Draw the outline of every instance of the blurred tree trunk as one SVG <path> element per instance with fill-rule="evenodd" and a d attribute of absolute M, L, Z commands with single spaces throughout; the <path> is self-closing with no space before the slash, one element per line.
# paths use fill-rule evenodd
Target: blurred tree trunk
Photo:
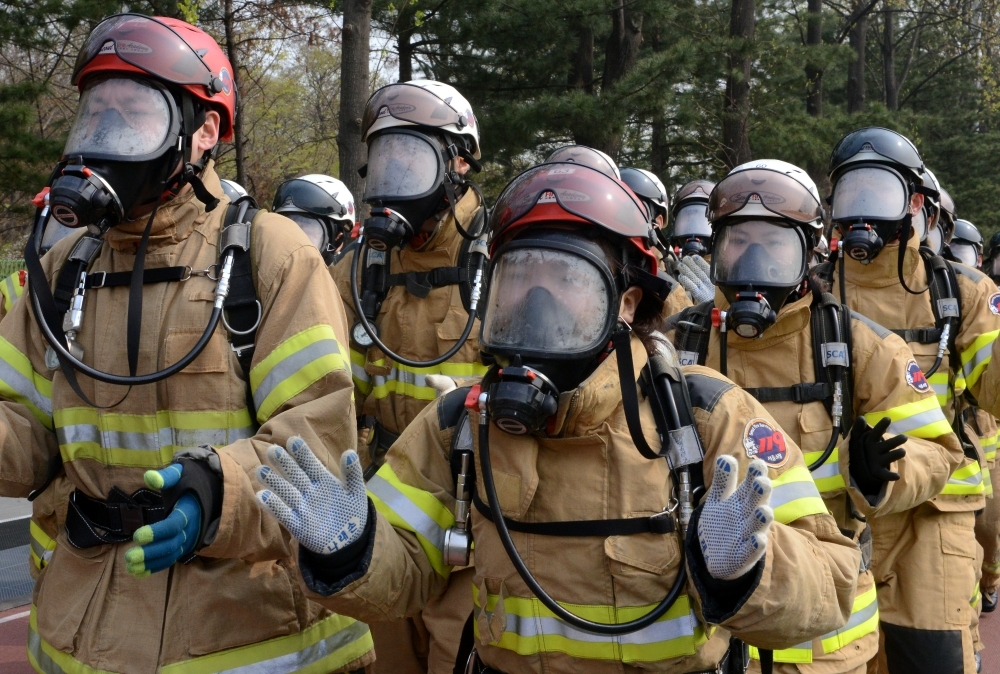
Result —
<path fill-rule="evenodd" d="M 865 65 L 865 58 L 868 22 L 868 15 L 861 15 L 849 30 L 849 43 L 855 55 L 854 60 L 849 64 L 848 70 L 847 112 L 851 114 L 862 112 L 865 108 L 866 100 Z"/>
<path fill-rule="evenodd" d="M 233 83 L 237 92 L 241 92 L 241 84 L 240 61 L 236 45 L 236 40 L 234 26 L 234 15 L 233 0 L 224 0 L 223 18 L 226 52 L 232 68 Z M 243 128 L 243 119 L 242 100 L 241 96 L 237 95 L 236 102 L 236 113 L 233 127 L 236 171 L 236 182 L 245 188 L 247 188 L 245 154 L 245 138 Z"/>
<path fill-rule="evenodd" d="M 805 70 L 807 78 L 807 94 L 806 105 L 808 114 L 815 117 L 823 117 L 823 78 L 824 70 L 818 54 L 816 53 L 822 45 L 823 21 L 822 14 L 823 4 L 822 0 L 808 0 L 807 46 L 810 60 L 807 64 Z"/>
<path fill-rule="evenodd" d="M 895 11 L 887 5 L 882 11 L 883 21 L 882 66 L 885 103 L 889 111 L 897 111 L 899 107 L 899 84 L 896 73 L 895 62 L 896 58 Z"/>
<path fill-rule="evenodd" d="M 359 202 L 363 192 L 363 181 L 357 171 L 366 162 L 367 154 L 366 146 L 361 137 L 361 123 L 370 88 L 369 59 L 372 0 L 345 0 L 342 36 L 342 66 L 340 108 L 339 115 L 340 122 L 337 136 L 340 170 L 340 178 Z"/>
<path fill-rule="evenodd" d="M 755 0 L 732 0 L 729 37 L 730 43 L 728 58 L 728 74 L 722 119 L 722 159 L 728 170 L 752 159 L 749 145 L 748 126 L 750 110 L 750 80 L 752 60 L 752 48 L 755 32 Z"/>

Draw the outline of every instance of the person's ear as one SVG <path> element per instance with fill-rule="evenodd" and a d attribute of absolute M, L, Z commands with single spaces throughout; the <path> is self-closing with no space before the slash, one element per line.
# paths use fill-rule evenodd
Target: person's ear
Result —
<path fill-rule="evenodd" d="M 209 110 L 206 114 L 205 122 L 197 129 L 193 135 L 192 144 L 192 162 L 197 163 L 204 154 L 212 150 L 218 143 L 220 135 L 221 118 L 218 112 L 214 110 Z"/>
<path fill-rule="evenodd" d="M 910 216 L 915 215 L 923 208 L 925 198 L 923 194 L 918 193 L 914 193 L 911 197 L 910 202 L 910 207 L 909 212 Z"/>
<path fill-rule="evenodd" d="M 637 286 L 632 286 L 623 293 L 620 304 L 619 317 L 630 325 L 633 323 L 638 306 L 641 301 L 643 296 L 643 292 L 641 288 Z"/>

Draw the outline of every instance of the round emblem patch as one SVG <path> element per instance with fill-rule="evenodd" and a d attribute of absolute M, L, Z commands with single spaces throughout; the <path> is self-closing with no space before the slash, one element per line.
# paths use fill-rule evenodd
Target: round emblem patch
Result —
<path fill-rule="evenodd" d="M 905 373 L 905 378 L 908 385 L 915 390 L 921 393 L 927 392 L 930 388 L 929 384 L 924 374 L 914 359 L 910 359 L 906 364 Z"/>
<path fill-rule="evenodd" d="M 785 440 L 782 433 L 765 420 L 760 418 L 753 418 L 747 424 L 744 431 L 743 444 L 749 459 L 759 458 L 771 467 L 781 467 L 786 463 L 788 456 Z"/>
<path fill-rule="evenodd" d="M 220 79 L 222 83 L 223 91 L 226 95 L 230 95 L 233 90 L 233 79 L 227 68 L 223 67 L 220 72 Z"/>
<path fill-rule="evenodd" d="M 1000 315 L 1000 291 L 990 296 L 988 300 L 989 310 L 996 315 Z"/>

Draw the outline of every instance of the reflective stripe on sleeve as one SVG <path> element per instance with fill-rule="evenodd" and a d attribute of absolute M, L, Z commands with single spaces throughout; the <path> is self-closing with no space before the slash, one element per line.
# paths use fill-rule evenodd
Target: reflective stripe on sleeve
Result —
<path fill-rule="evenodd" d="M 784 524 L 788 524 L 802 517 L 818 514 L 824 514 L 828 511 L 813 479 L 806 466 L 794 466 L 777 477 L 772 479 L 772 491 L 770 499 L 770 505 L 773 510 L 775 520 Z"/>
<path fill-rule="evenodd" d="M 942 409 L 946 409 L 949 401 L 952 397 L 952 391 L 949 382 L 949 372 L 940 370 L 929 377 L 928 381 L 933 390 Z"/>
<path fill-rule="evenodd" d="M 512 651 L 523 656 L 553 652 L 563 653 L 578 658 L 616 661 L 625 663 L 660 661 L 694 654 L 708 639 L 706 631 L 693 612 L 687 595 L 681 595 L 664 616 L 650 626 L 633 633 L 617 637 L 597 635 L 578 630 L 554 616 L 537 598 L 505 597 L 502 606 L 505 623 L 498 639 L 489 642 L 493 646 Z M 637 619 L 649 612 L 655 605 L 631 607 L 559 603 L 584 619 L 611 624 Z M 473 622 L 476 637 L 481 639 L 479 623 L 485 608 L 485 621 L 490 622 L 497 613 L 500 597 L 490 593 L 483 608 L 478 588 L 473 587 L 475 618 Z"/>
<path fill-rule="evenodd" d="M 874 586 L 855 598 L 851 616 L 843 627 L 823 635 L 820 639 L 824 654 L 830 654 L 844 648 L 861 638 L 878 631 L 878 616 L 877 591 Z M 774 662 L 806 664 L 813 662 L 813 642 L 806 642 L 790 648 L 774 651 Z M 752 658 L 759 660 L 759 650 L 751 645 L 750 652 Z"/>
<path fill-rule="evenodd" d="M 311 674 L 337 671 L 366 654 L 374 647 L 368 626 L 351 618 L 334 614 L 299 632 L 159 667 L 160 674 L 257 674 L 276 672 L 284 674 Z M 38 633 L 35 606 L 32 605 L 29 623 L 28 648 L 29 661 L 36 670 L 45 674 L 107 674 L 102 670 L 94 669 L 70 655 L 55 648 L 42 639 Z"/>
<path fill-rule="evenodd" d="M 328 325 L 316 325 L 286 339 L 250 371 L 250 383 L 259 423 L 263 423 L 288 401 L 328 374 L 338 369 L 350 372 L 347 352 L 338 342 L 332 327 Z"/>
<path fill-rule="evenodd" d="M 29 541 L 29 555 L 33 564 L 39 570 L 45 567 L 51 560 L 53 552 L 56 547 L 56 540 L 52 538 L 38 525 L 34 519 L 31 519 L 29 525 L 30 540 Z"/>
<path fill-rule="evenodd" d="M 975 385 L 982 373 L 990 362 L 991 358 L 993 343 L 1000 334 L 1000 329 L 981 334 L 967 349 L 961 353 L 962 375 L 965 381 L 963 388 L 970 388 Z"/>
<path fill-rule="evenodd" d="M 246 409 L 224 412 L 199 412 L 164 410 L 148 415 L 106 413 L 90 407 L 56 409 L 55 416 L 56 433 L 64 461 L 68 462 L 80 459 L 91 459 L 105 465 L 123 466 L 154 469 L 168 465 L 178 450 L 204 445 L 222 447 L 238 440 L 252 437 L 254 433 L 249 413 Z"/>
<path fill-rule="evenodd" d="M 365 397 L 372 392 L 372 384 L 371 377 L 365 369 L 366 358 L 364 354 L 352 348 L 350 350 L 350 357 L 352 377 L 357 390 Z"/>
<path fill-rule="evenodd" d="M 995 433 L 989 436 L 982 437 L 980 441 L 984 454 L 984 458 L 988 461 L 992 461 L 996 459 L 998 435 L 999 434 Z"/>
<path fill-rule="evenodd" d="M 392 366 L 388 375 L 374 375 L 370 377 L 371 395 L 376 399 L 382 399 L 393 393 L 425 401 L 431 401 L 437 397 L 437 391 L 425 382 L 426 375 L 443 375 L 456 378 L 482 377 L 489 367 L 480 363 L 464 363 L 448 361 L 432 367 L 415 368 L 380 359 L 371 364 L 378 367 L 386 367 L 389 362 Z M 365 360 L 361 360 L 362 367 Z"/>
<path fill-rule="evenodd" d="M 448 578 L 451 568 L 443 563 L 444 532 L 456 523 L 452 511 L 428 492 L 403 483 L 393 471 L 389 463 L 383 465 L 366 486 L 376 508 L 396 528 L 414 533 L 430 564 L 439 575 Z"/>
<path fill-rule="evenodd" d="M 34 371 L 29 358 L 5 339 L 0 336 L 0 395 L 14 402 L 25 405 L 45 428 L 52 429 L 52 382 Z"/>
<path fill-rule="evenodd" d="M 0 286 L 0 292 L 4 297 L 4 301 L 3 306 L 5 313 L 10 311 L 15 301 L 23 295 L 24 288 L 20 282 L 20 272 L 17 271 L 4 279 Z"/>
<path fill-rule="evenodd" d="M 936 397 L 931 396 L 884 411 L 867 412 L 864 416 L 869 425 L 874 426 L 884 417 L 888 417 L 891 421 L 886 434 L 904 434 L 911 437 L 933 439 L 952 432 Z"/>
<path fill-rule="evenodd" d="M 839 448 L 835 447 L 829 458 L 811 474 L 818 490 L 824 493 L 846 488 L 846 484 L 839 467 Z M 819 459 L 823 452 L 823 450 L 803 454 L 804 461 L 807 466 Z"/>
<path fill-rule="evenodd" d="M 961 466 L 952 473 L 941 493 L 948 495 L 976 495 L 985 493 L 985 488 L 982 469 L 978 461 L 969 460 L 965 465 Z"/>

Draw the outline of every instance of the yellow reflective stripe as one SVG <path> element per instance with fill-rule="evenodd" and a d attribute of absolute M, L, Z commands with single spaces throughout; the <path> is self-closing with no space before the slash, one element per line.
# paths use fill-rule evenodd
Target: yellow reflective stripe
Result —
<path fill-rule="evenodd" d="M 965 382 L 964 388 L 971 388 L 977 381 L 991 360 L 992 348 L 993 343 L 1000 334 L 1000 329 L 980 334 L 968 348 L 961 353 L 962 372 Z"/>
<path fill-rule="evenodd" d="M 949 376 L 948 371 L 939 371 L 928 377 L 928 382 L 936 395 L 938 402 L 942 409 L 946 409 L 949 401 L 952 397 L 952 391 L 949 382 Z"/>
<path fill-rule="evenodd" d="M 487 372 L 488 366 L 478 363 L 465 363 L 448 361 L 432 367 L 415 368 L 388 361 L 393 366 L 387 375 L 375 375 L 371 377 L 372 387 L 371 394 L 376 399 L 384 398 L 393 393 L 427 401 L 434 400 L 438 391 L 425 383 L 425 375 L 438 374 L 458 378 L 481 377 Z M 378 367 L 387 367 L 386 359 L 380 359 L 371 364 Z"/>
<path fill-rule="evenodd" d="M 879 618 L 876 587 L 874 586 L 855 598 L 851 617 L 844 626 L 821 637 L 824 653 L 832 653 L 867 635 L 877 631 Z"/>
<path fill-rule="evenodd" d="M 498 640 L 489 642 L 493 646 L 509 650 L 523 656 L 556 652 L 580 658 L 616 661 L 626 663 L 660 661 L 694 654 L 708 639 L 706 631 L 692 611 L 688 596 L 682 594 L 662 618 L 644 629 L 618 637 L 596 635 L 578 630 L 554 616 L 537 598 L 504 597 L 502 608 L 505 624 Z M 624 607 L 573 604 L 560 602 L 561 606 L 586 619 L 607 624 L 615 624 L 637 619 L 648 613 L 655 605 Z M 487 623 L 495 617 L 500 597 L 490 593 L 483 608 L 478 588 L 473 587 L 476 618 L 473 622 L 476 637 L 481 638 L 479 623 L 484 609 Z"/>
<path fill-rule="evenodd" d="M 882 411 L 873 411 L 864 415 L 867 422 L 872 426 L 876 425 L 882 418 L 888 417 L 891 423 L 885 433 L 892 434 L 904 434 L 912 437 L 932 439 L 953 432 L 946 419 L 936 397 L 926 397 L 919 400 Z"/>
<path fill-rule="evenodd" d="M 23 287 L 20 282 L 20 272 L 15 272 L 3 280 L 0 286 L 0 292 L 4 297 L 4 311 L 9 312 L 13 305 L 14 301 L 21 297 L 23 293 Z"/>
<path fill-rule="evenodd" d="M 772 488 L 770 504 L 773 511 L 775 520 L 784 524 L 788 524 L 802 517 L 817 514 L 824 514 L 828 511 L 813 479 L 806 466 L 794 466 L 777 477 L 771 480 Z"/>
<path fill-rule="evenodd" d="M 984 453 L 984 457 L 987 461 L 991 461 L 996 458 L 997 448 L 998 434 L 996 433 L 990 436 L 985 436 L 980 439 L 980 443 Z"/>
<path fill-rule="evenodd" d="M 300 632 L 275 638 L 164 666 L 159 669 L 160 674 L 253 674 L 261 672 L 279 672 L 291 674 L 322 674 L 340 669 L 361 657 L 374 647 L 368 626 L 351 618 L 334 614 Z M 110 674 L 104 670 L 95 669 L 50 645 L 38 635 L 36 609 L 32 604 L 29 622 L 28 649 L 29 661 L 36 670 L 45 674 Z"/>
<path fill-rule="evenodd" d="M 371 378 L 365 369 L 366 359 L 365 354 L 359 352 L 352 348 L 350 350 L 350 357 L 352 377 L 356 387 L 361 394 L 365 396 L 371 393 L 372 387 Z"/>
<path fill-rule="evenodd" d="M 34 519 L 31 519 L 29 525 L 30 538 L 29 543 L 29 550 L 31 559 L 36 568 L 40 570 L 51 561 L 52 553 L 56 546 L 56 541 L 52 538 L 38 525 Z"/>
<path fill-rule="evenodd" d="M 970 606 L 974 607 L 978 604 L 981 599 L 981 589 L 979 584 L 977 583 L 975 590 L 970 601 Z"/>
<path fill-rule="evenodd" d="M 52 382 L 34 371 L 29 358 L 5 339 L 0 336 L 0 396 L 21 404 L 25 405 L 45 428 L 52 429 Z"/>
<path fill-rule="evenodd" d="M 811 474 L 816 486 L 820 492 L 824 493 L 846 488 L 846 484 L 839 467 L 839 448 L 834 448 L 829 458 Z M 806 465 L 810 465 L 821 457 L 823 450 L 803 453 L 803 458 Z"/>
<path fill-rule="evenodd" d="M 103 464 L 151 469 L 168 465 L 178 450 L 203 445 L 220 447 L 255 435 L 247 409 L 232 411 L 202 412 L 163 410 L 147 415 L 108 413 L 89 407 L 56 409 L 55 416 L 56 432 L 64 462 L 90 458 Z"/>
<path fill-rule="evenodd" d="M 401 482 L 388 463 L 382 466 L 376 474 L 367 484 L 368 493 L 377 509 L 396 528 L 414 533 L 431 565 L 438 574 L 445 578 L 449 576 L 451 568 L 443 563 L 443 552 L 445 532 L 454 525 L 455 519 L 451 510 L 429 493 Z"/>
<path fill-rule="evenodd" d="M 825 654 L 833 653 L 848 646 L 859 639 L 877 631 L 879 619 L 876 588 L 874 586 L 865 592 L 855 597 L 851 616 L 844 626 L 820 637 L 822 647 Z M 774 662 L 806 664 L 813 662 L 813 642 L 806 642 L 787 649 L 774 651 Z M 750 654 L 753 659 L 759 660 L 759 650 L 751 645 Z"/>
<path fill-rule="evenodd" d="M 347 352 L 338 342 L 332 327 L 328 325 L 316 325 L 300 332 L 282 342 L 250 371 L 250 382 L 259 423 L 264 423 L 277 409 L 326 375 L 338 369 L 350 372 L 350 367 L 346 357 Z"/>
<path fill-rule="evenodd" d="M 978 461 L 970 460 L 967 464 L 961 466 L 952 473 L 941 493 L 955 495 L 985 494 L 985 489 L 982 470 Z"/>

